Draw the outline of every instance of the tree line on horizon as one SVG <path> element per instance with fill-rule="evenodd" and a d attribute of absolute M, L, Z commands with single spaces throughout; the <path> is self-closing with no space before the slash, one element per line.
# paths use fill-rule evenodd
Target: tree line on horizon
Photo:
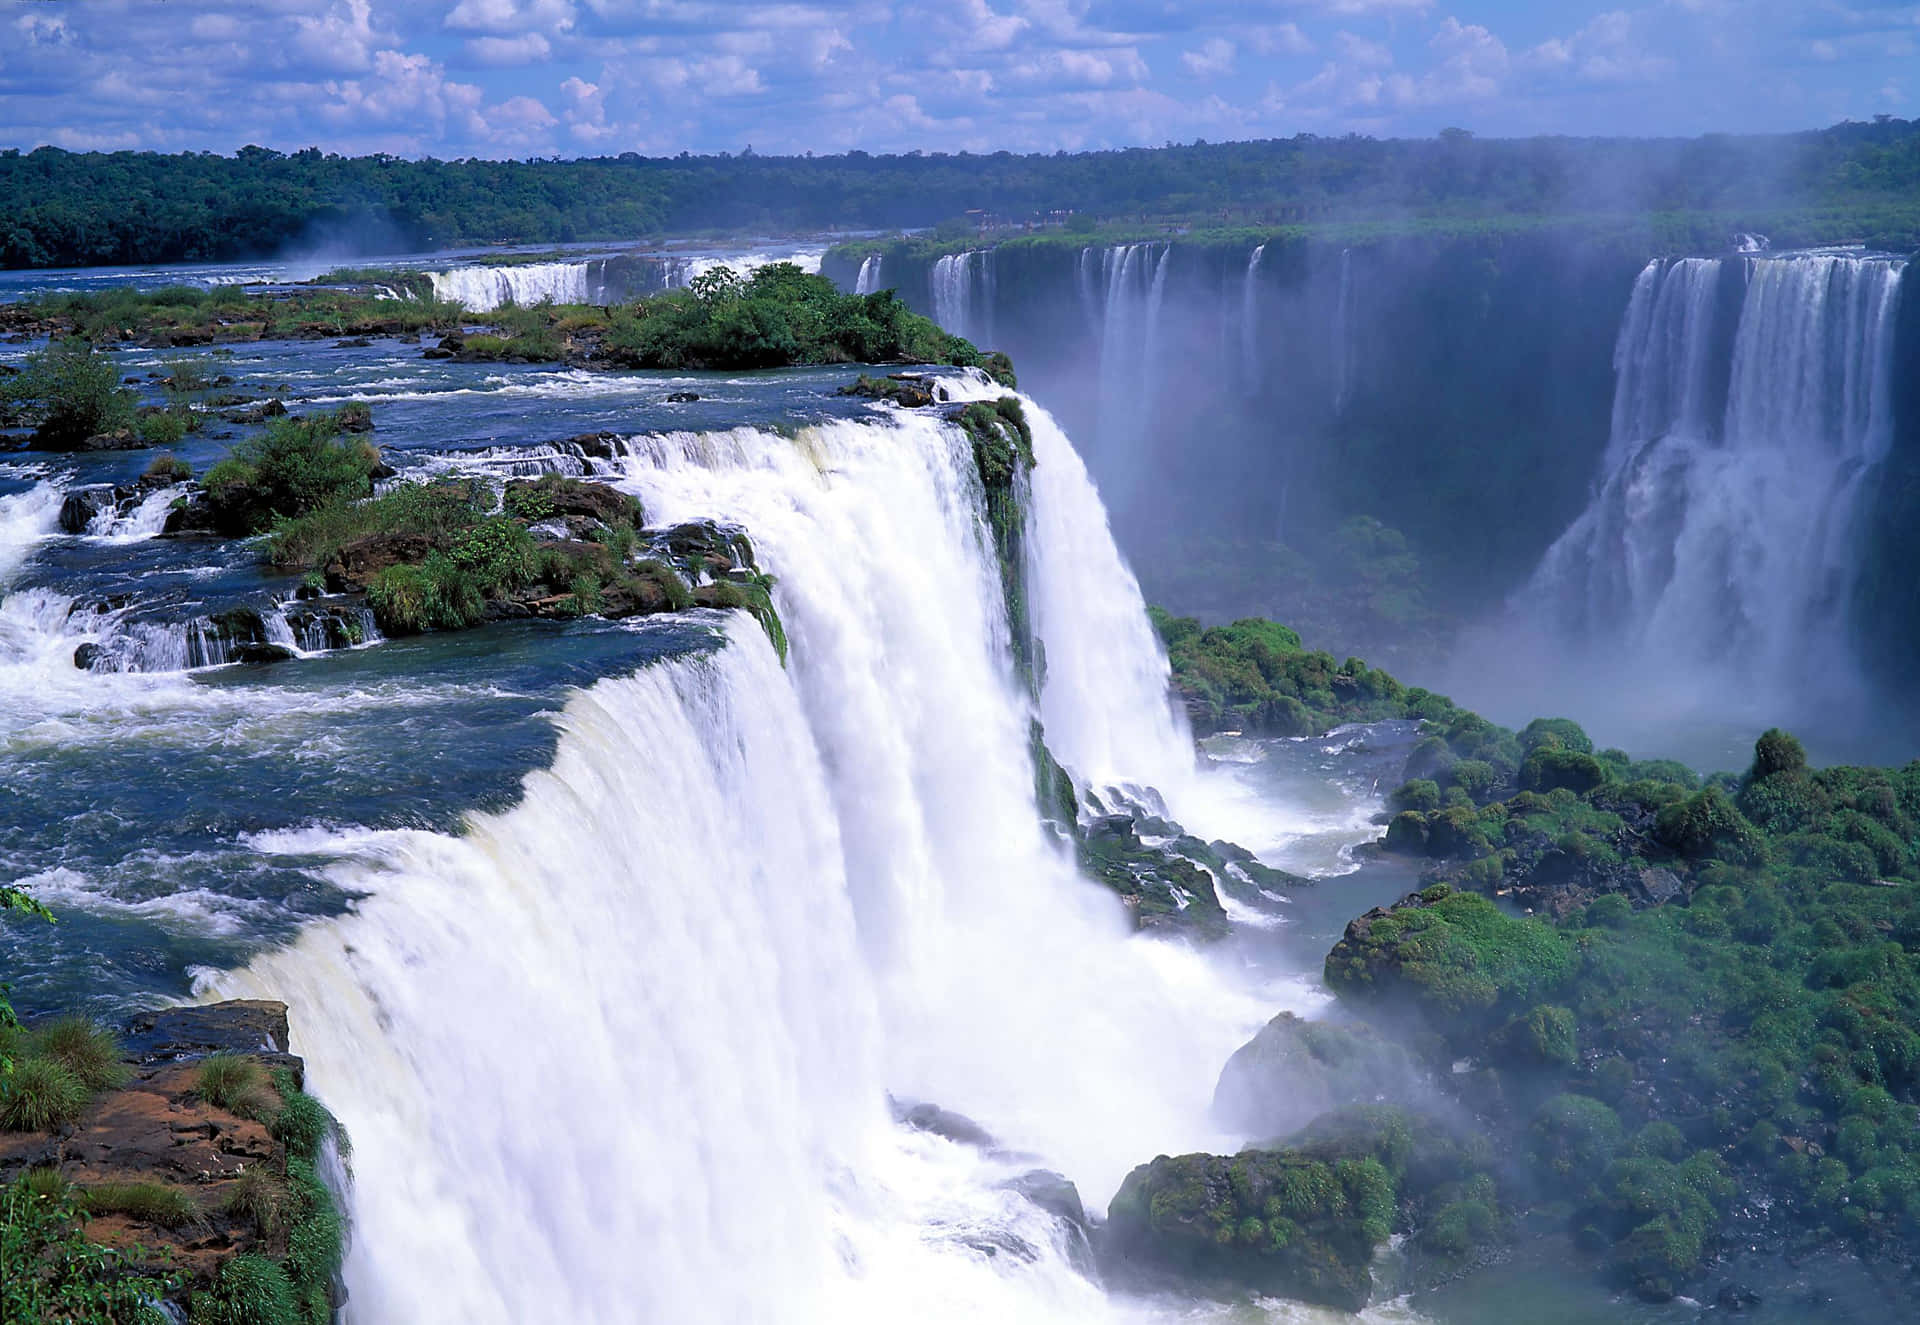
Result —
<path fill-rule="evenodd" d="M 235 260 L 321 246 L 372 253 L 481 244 L 623 241 L 689 232 L 923 228 L 971 215 L 1015 224 L 1065 213 L 1096 221 L 1247 225 L 1356 220 L 1697 212 L 1793 208 L 1878 214 L 1920 201 L 1920 122 L 1884 116 L 1801 133 L 1661 139 L 1581 138 L 1482 139 L 1455 128 L 1430 139 L 1301 136 L 1258 141 L 1031 155 L 947 153 L 786 157 L 755 155 L 446 161 L 246 147 L 232 155 L 0 150 L 0 267 L 21 268 Z"/>

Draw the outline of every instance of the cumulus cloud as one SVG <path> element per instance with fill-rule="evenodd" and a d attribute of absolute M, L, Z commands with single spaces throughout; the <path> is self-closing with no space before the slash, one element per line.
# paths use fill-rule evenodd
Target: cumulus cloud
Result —
<path fill-rule="evenodd" d="M 447 0 L 435 5 L 363 0 L 92 0 L 85 4 L 17 6 L 0 18 L 0 144 L 231 150 L 242 142 L 456 156 L 539 152 L 761 150 L 1038 150 L 1299 132 L 1431 133 L 1464 117 L 1481 133 L 1770 130 L 1906 107 L 1920 10 L 1879 0 L 1581 0 L 1552 9 L 1560 24 L 1546 39 L 1492 16 L 1501 11 L 1422 0 L 952 0 L 933 6 L 898 0 Z"/>
<path fill-rule="evenodd" d="M 1199 48 L 1183 52 L 1181 56 L 1182 65 L 1190 75 L 1200 78 L 1220 76 L 1231 73 L 1235 66 L 1237 48 L 1233 41 L 1217 37 L 1206 40 Z"/>
<path fill-rule="evenodd" d="M 546 60 L 551 54 L 551 47 L 546 37 L 538 32 L 529 32 L 513 37 L 488 36 L 471 39 L 466 43 L 466 48 L 475 59 L 484 64 L 495 65 L 517 65 Z"/>

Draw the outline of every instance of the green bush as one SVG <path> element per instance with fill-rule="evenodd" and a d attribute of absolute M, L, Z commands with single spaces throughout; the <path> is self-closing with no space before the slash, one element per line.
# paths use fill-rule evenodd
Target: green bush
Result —
<path fill-rule="evenodd" d="M 86 1214 L 77 1195 L 51 1171 L 42 1169 L 0 1187 L 0 1322 L 73 1322 L 77 1325 L 160 1325 L 165 1319 L 151 1307 L 179 1288 L 182 1276 L 167 1269 L 157 1276 L 140 1265 L 139 1255 L 96 1245 L 85 1236 Z"/>
<path fill-rule="evenodd" d="M 228 1053 L 218 1053 L 203 1059 L 196 1076 L 196 1092 L 209 1103 L 237 1116 L 261 1122 L 268 1122 L 278 1112 L 279 1102 L 268 1082 L 267 1074 L 258 1061 L 250 1057 Z"/>
<path fill-rule="evenodd" d="M 0 1082 L 0 1129 L 15 1131 L 46 1131 L 72 1124 L 80 1119 L 92 1097 L 85 1083 L 60 1063 L 48 1058 L 29 1057 L 14 1064 L 14 1070 Z"/>
<path fill-rule="evenodd" d="M 378 450 L 367 442 L 339 437 L 340 425 L 337 414 L 321 414 L 298 419 L 284 418 L 271 421 L 264 433 L 244 440 L 203 476 L 203 487 L 220 530 L 236 536 L 266 531 L 277 518 L 299 517 L 329 505 L 371 496 L 374 474 L 381 464 Z"/>
<path fill-rule="evenodd" d="M 277 1263 L 254 1253 L 234 1256 L 222 1265 L 211 1290 L 194 1293 L 191 1316 L 194 1325 L 305 1325 L 293 1286 L 285 1270 Z"/>
<path fill-rule="evenodd" d="M 176 444 L 184 438 L 190 430 L 188 418 L 171 410 L 141 415 L 136 422 L 136 429 L 142 442 L 147 445 L 170 446 Z"/>
<path fill-rule="evenodd" d="M 287 1094 L 283 1108 L 270 1124 L 270 1133 L 286 1146 L 290 1154 L 309 1160 L 314 1157 L 325 1140 L 336 1133 L 337 1125 L 331 1114 L 313 1097 L 299 1090 Z"/>
<path fill-rule="evenodd" d="M 192 468 L 186 461 L 166 451 L 152 458 L 143 472 L 142 478 L 165 482 L 184 482 L 192 478 Z"/>
<path fill-rule="evenodd" d="M 121 1043 L 114 1033 L 83 1016 L 71 1015 L 60 1017 L 34 1031 L 29 1040 L 31 1054 L 54 1061 L 74 1076 L 91 1092 L 123 1085 L 132 1073 L 123 1060 Z"/>
<path fill-rule="evenodd" d="M 1603 1102 L 1583 1095 L 1563 1094 L 1549 1100 L 1537 1111 L 1529 1131 L 1531 1152 L 1536 1163 L 1562 1181 L 1577 1185 L 1596 1180 L 1611 1162 L 1622 1141 L 1622 1128 L 1617 1114 Z"/>
<path fill-rule="evenodd" d="M 419 564 L 397 564 L 379 571 L 368 587 L 368 602 L 382 631 L 392 636 L 442 629 L 461 629 L 478 623 L 484 617 L 485 601 L 474 580 L 443 554 L 435 553 Z"/>
<path fill-rule="evenodd" d="M 90 437 L 131 428 L 134 423 L 134 396 L 120 386 L 117 364 L 85 340 L 65 339 L 26 356 L 20 373 L 0 382 L 0 395 L 37 411 L 36 440 L 42 445 L 62 449 L 79 447 Z"/>

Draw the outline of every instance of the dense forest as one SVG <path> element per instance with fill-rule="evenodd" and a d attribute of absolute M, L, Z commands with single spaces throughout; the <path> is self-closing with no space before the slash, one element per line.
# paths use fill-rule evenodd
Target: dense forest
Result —
<path fill-rule="evenodd" d="M 1426 141 L 1315 137 L 1052 155 L 849 154 L 829 157 L 694 156 L 505 161 L 340 157 L 311 148 L 287 154 L 251 145 L 234 154 L 71 153 L 51 147 L 0 153 L 0 267 L 33 267 L 218 260 L 268 255 L 297 244 L 337 243 L 372 252 L 481 243 L 633 240 L 668 233 L 922 227 L 976 213 L 1015 226 L 1072 212 L 1077 224 L 1165 222 L 1232 224 L 1798 209 L 1875 219 L 1920 208 L 1920 121 L 1883 118 L 1797 134 L 1648 140 L 1547 138 L 1488 141 L 1454 129 Z"/>

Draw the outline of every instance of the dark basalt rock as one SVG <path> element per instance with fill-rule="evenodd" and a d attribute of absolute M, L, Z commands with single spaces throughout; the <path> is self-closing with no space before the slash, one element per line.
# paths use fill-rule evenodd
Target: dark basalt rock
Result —
<path fill-rule="evenodd" d="M 234 662 L 254 664 L 267 664 L 288 661 L 296 657 L 294 651 L 280 644 L 268 643 L 246 643 L 235 649 L 231 656 Z"/>
<path fill-rule="evenodd" d="M 62 532 L 75 535 L 84 534 L 95 517 L 105 511 L 116 508 L 120 499 L 120 490 L 110 484 L 97 484 L 71 489 L 63 501 L 58 517 L 59 527 Z"/>
<path fill-rule="evenodd" d="M 931 1103 L 903 1104 L 897 1101 L 894 1106 L 896 1119 L 909 1127 L 938 1136 L 957 1144 L 983 1150 L 994 1150 L 998 1145 L 992 1134 L 971 1119 Z"/>
<path fill-rule="evenodd" d="M 81 670 L 90 670 L 103 653 L 99 645 L 91 642 L 86 642 L 79 645 L 75 650 L 73 657 L 74 666 Z"/>
<path fill-rule="evenodd" d="M 1737 1283 L 1723 1286 L 1716 1295 L 1715 1302 L 1717 1307 L 1728 1312 L 1741 1313 L 1756 1309 L 1762 1304 L 1762 1296 L 1745 1286 Z"/>
<path fill-rule="evenodd" d="M 379 533 L 356 540 L 342 547 L 337 557 L 324 569 L 328 587 L 335 592 L 365 589 L 380 571 L 397 564 L 410 564 L 422 561 L 434 550 L 429 539 L 420 535 L 401 533 Z"/>
<path fill-rule="evenodd" d="M 203 1057 L 218 1053 L 253 1054 L 285 1058 L 298 1077 L 302 1071 L 301 1060 L 290 1054 L 288 1005 L 273 1000 L 236 1000 L 213 1005 L 172 1007 L 138 1014 L 126 1024 L 123 1040 L 127 1060 L 142 1065 Z"/>
<path fill-rule="evenodd" d="M 1084 1234 L 1089 1230 L 1089 1222 L 1076 1185 L 1059 1173 L 1035 1168 L 1003 1184 L 1005 1188 L 1021 1195 L 1038 1208 L 1077 1228 Z"/>
<path fill-rule="evenodd" d="M 691 391 L 676 391 L 667 395 L 664 399 L 666 403 L 691 403 L 698 402 L 701 398 L 699 394 Z"/>

